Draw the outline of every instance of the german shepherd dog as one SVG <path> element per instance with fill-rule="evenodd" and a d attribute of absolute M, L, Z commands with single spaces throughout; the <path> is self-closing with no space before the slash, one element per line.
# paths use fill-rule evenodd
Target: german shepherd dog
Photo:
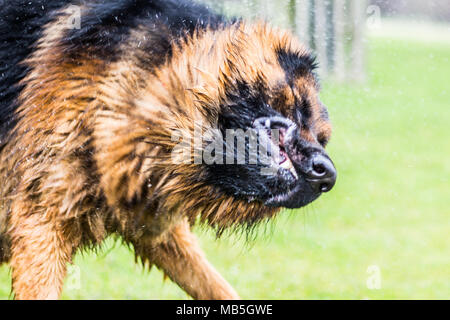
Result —
<path fill-rule="evenodd" d="M 189 228 L 196 222 L 212 226 L 219 233 L 230 228 L 247 228 L 274 217 L 281 208 L 301 208 L 334 187 L 336 171 L 324 148 L 330 138 L 331 130 L 326 109 L 318 97 L 319 86 L 315 72 L 316 63 L 308 50 L 289 33 L 272 27 L 263 22 L 246 22 L 240 19 L 227 19 L 210 11 L 203 5 L 184 0 L 19 0 L 0 2 L 0 263 L 9 262 L 12 269 L 12 288 L 15 299 L 56 299 L 60 296 L 67 265 L 77 251 L 96 247 L 110 235 L 117 235 L 133 248 L 137 259 L 148 265 L 155 265 L 195 299 L 239 299 L 238 295 L 206 260 Z M 240 130 L 244 132 L 259 132 L 256 140 L 268 142 L 267 160 L 251 146 L 251 133 L 240 142 L 216 139 Z M 201 157 L 208 151 L 215 161 L 209 162 Z M 193 137 L 194 143 L 186 143 L 186 136 Z M 196 143 L 196 131 L 203 139 Z M 226 152 L 220 149 L 221 144 L 227 146 Z"/>

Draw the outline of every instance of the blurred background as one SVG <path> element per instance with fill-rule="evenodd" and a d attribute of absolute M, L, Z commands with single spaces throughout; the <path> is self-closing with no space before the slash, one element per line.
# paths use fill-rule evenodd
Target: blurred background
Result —
<path fill-rule="evenodd" d="M 283 28 L 289 28 L 306 44 L 316 53 L 320 62 L 322 75 L 333 75 L 339 80 L 351 80 L 362 81 L 366 79 L 366 64 L 365 57 L 367 36 L 378 31 L 389 33 L 393 31 L 402 32 L 406 35 L 415 36 L 418 28 L 429 27 L 438 23 L 450 22 L 450 2 L 445 0 L 424 1 L 418 0 L 274 0 L 204 0 L 208 5 L 217 11 L 229 16 L 241 16 L 255 20 L 263 19 Z M 448 25 L 444 25 L 443 31 L 449 33 Z M 428 34 L 421 32 L 422 35 L 431 36 L 432 32 Z"/>
<path fill-rule="evenodd" d="M 306 208 L 282 212 L 274 222 L 258 230 L 256 239 L 246 240 L 245 235 L 229 235 L 217 240 L 209 229 L 199 227 L 195 229 L 209 259 L 244 299 L 450 299 L 450 293 L 450 183 L 450 145 L 449 141 L 450 107 L 450 1 L 446 0 L 221 0 L 204 1 L 216 10 L 230 16 L 243 16 L 249 19 L 265 19 L 278 26 L 291 29 L 318 57 L 322 87 L 321 99 L 328 107 L 335 132 L 327 150 L 338 168 L 338 182 L 334 189 Z M 187 295 L 155 269 L 150 272 L 135 264 L 132 251 L 111 238 L 98 253 L 79 254 L 70 268 L 62 298 L 69 299 L 188 299 Z M 10 293 L 10 276 L 8 268 L 0 267 L 0 298 L 8 298 Z"/>

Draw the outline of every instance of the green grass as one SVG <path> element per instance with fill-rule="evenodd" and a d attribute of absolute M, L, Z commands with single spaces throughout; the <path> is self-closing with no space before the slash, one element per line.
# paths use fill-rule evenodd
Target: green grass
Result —
<path fill-rule="evenodd" d="M 449 193 L 450 159 L 449 129 L 450 119 L 449 105 L 450 45 L 373 39 L 369 43 L 369 57 L 370 80 L 366 86 L 358 86 L 325 84 L 321 99 L 328 105 L 334 128 L 334 135 L 329 147 L 329 151 L 339 171 L 338 182 L 334 190 L 305 209 L 283 213 L 272 226 L 269 235 L 264 235 L 249 245 L 236 237 L 226 238 L 216 241 L 209 231 L 197 229 L 203 246 L 210 260 L 245 299 L 450 299 L 450 254 Z M 169 281 L 164 281 L 161 273 L 155 269 L 149 273 L 134 263 L 133 254 L 126 248 L 109 240 L 105 249 L 98 254 L 78 255 L 75 260 L 80 272 L 80 288 L 73 287 L 75 276 L 69 276 L 63 295 L 64 299 L 187 299 L 187 295 Z M 366 283 L 369 276 L 367 267 L 377 265 L 381 273 L 381 288 L 377 290 L 368 289 Z M 4 265 L 0 270 L 0 298 L 8 298 L 10 290 L 10 272 Z"/>

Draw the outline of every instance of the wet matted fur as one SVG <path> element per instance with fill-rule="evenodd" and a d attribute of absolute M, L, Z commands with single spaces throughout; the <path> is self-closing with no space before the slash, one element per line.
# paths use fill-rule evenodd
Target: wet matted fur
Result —
<path fill-rule="evenodd" d="M 197 4 L 182 0 L 134 0 L 80 1 L 81 29 L 70 28 L 68 21 L 73 18 L 72 2 L 59 0 L 2 1 L 0 12 L 0 122 L 0 262 L 9 262 L 12 268 L 13 291 L 17 299 L 50 299 L 59 297 L 67 266 L 78 249 L 99 245 L 108 235 L 117 234 L 133 247 L 138 258 L 161 269 L 195 299 L 233 299 L 239 296 L 207 261 L 189 228 L 197 219 L 221 231 L 229 227 L 250 226 L 274 216 L 283 207 L 301 207 L 319 196 L 305 189 L 297 194 L 295 202 L 276 202 L 291 191 L 286 171 L 281 181 L 255 175 L 258 166 L 236 165 L 213 165 L 173 162 L 172 152 L 178 143 L 173 139 L 174 131 L 193 133 L 198 122 L 203 130 L 249 128 L 255 119 L 263 117 L 281 117 L 299 125 L 296 140 L 299 158 L 324 147 L 331 134 L 326 108 L 319 101 L 314 61 L 303 46 L 288 32 L 275 29 L 263 23 L 229 21 Z M 296 169 L 305 185 L 300 166 Z"/>

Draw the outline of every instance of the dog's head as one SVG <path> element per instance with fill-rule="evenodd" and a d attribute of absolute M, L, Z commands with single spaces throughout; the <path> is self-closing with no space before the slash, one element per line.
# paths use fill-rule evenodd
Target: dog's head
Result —
<path fill-rule="evenodd" d="M 336 171 L 332 161 L 324 149 L 330 138 L 331 130 L 326 107 L 320 102 L 318 94 L 319 87 L 315 72 L 316 64 L 313 57 L 287 33 L 274 30 L 262 25 L 251 27 L 241 27 L 236 30 L 227 43 L 219 78 L 220 97 L 218 102 L 219 108 L 216 124 L 224 141 L 223 148 L 214 150 L 217 161 L 207 166 L 207 178 L 209 183 L 228 195 L 251 202 L 256 201 L 275 207 L 299 208 L 306 205 L 334 186 L 336 179 Z"/>

